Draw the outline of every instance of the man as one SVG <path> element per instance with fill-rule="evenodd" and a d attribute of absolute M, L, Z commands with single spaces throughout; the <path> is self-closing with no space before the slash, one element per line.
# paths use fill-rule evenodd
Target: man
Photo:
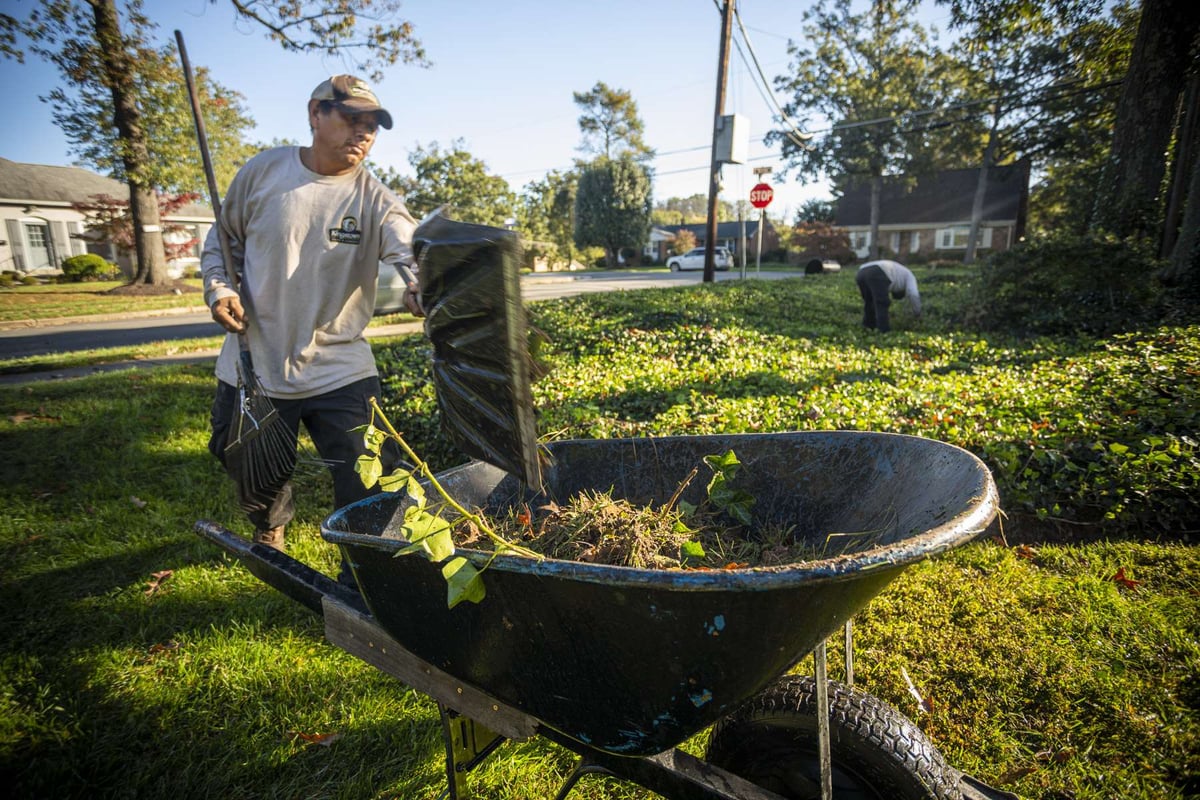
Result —
<path fill-rule="evenodd" d="M 890 332 L 889 309 L 891 299 L 907 299 L 914 315 L 921 315 L 921 303 L 916 280 L 912 272 L 898 262 L 889 260 L 878 260 L 865 263 L 857 270 L 856 281 L 864 303 L 863 326 L 869 329 L 877 329 L 882 333 Z"/>
<path fill-rule="evenodd" d="M 274 148 L 256 155 L 234 176 L 217 221 L 227 235 L 238 282 L 231 282 L 230 266 L 224 263 L 216 227 L 208 235 L 202 255 L 205 296 L 214 320 L 232 334 L 244 333 L 259 381 L 288 426 L 297 433 L 302 421 L 333 478 L 335 503 L 338 508 L 379 491 L 365 488 L 355 470 L 356 458 L 365 452 L 361 433 L 350 432 L 370 420 L 369 399 L 382 393 L 374 358 L 363 332 L 372 317 L 380 260 L 395 267 L 412 265 L 411 237 L 416 224 L 402 201 L 363 168 L 380 126 L 390 130 L 394 121 L 364 80 L 342 74 L 318 84 L 308 103 L 311 146 Z M 211 452 L 223 463 L 229 427 L 236 418 L 238 336 L 228 335 L 215 366 L 218 385 L 212 411 Z M 256 529 L 253 541 L 282 550 L 285 545 L 285 527 L 294 515 L 290 483 L 267 504 L 247 514 Z M 406 301 L 410 311 L 420 315 L 415 286 L 409 286 Z M 385 470 L 396 460 L 396 452 L 385 454 Z M 343 563 L 342 580 L 353 580 Z"/>

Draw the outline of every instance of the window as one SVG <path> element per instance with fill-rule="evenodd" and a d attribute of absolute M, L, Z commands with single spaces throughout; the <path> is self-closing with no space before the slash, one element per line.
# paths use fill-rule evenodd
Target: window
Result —
<path fill-rule="evenodd" d="M 893 254 L 899 254 L 900 250 L 901 238 L 900 232 L 891 232 L 889 239 L 889 247 Z"/>
<path fill-rule="evenodd" d="M 921 239 L 920 234 L 917 230 L 911 233 L 910 253 L 915 253 L 919 252 Z"/>
<path fill-rule="evenodd" d="M 864 256 L 869 248 L 870 242 L 870 235 L 869 231 L 852 231 L 849 235 L 850 237 L 851 247 L 860 257 Z"/>
<path fill-rule="evenodd" d="M 966 249 L 969 233 L 969 226 L 956 226 L 951 228 L 945 228 L 937 230 L 936 243 L 936 249 Z M 991 244 L 992 228 L 981 227 L 976 245 L 980 248 L 989 248 Z"/>
<path fill-rule="evenodd" d="M 29 270 L 45 268 L 51 266 L 51 251 L 49 227 L 45 223 L 35 222 L 24 222 L 27 249 L 29 256 Z"/>

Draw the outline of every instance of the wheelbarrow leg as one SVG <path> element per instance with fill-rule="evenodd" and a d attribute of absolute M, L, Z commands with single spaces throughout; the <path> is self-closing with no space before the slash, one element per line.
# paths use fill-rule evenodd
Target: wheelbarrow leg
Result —
<path fill-rule="evenodd" d="M 816 648 L 814 652 L 818 746 L 820 772 L 821 800 L 832 800 L 833 795 L 832 784 L 832 761 L 830 741 L 830 733 L 826 642 L 822 641 Z"/>
<path fill-rule="evenodd" d="M 465 800 L 469 795 L 467 784 L 467 774 L 482 762 L 495 750 L 506 741 L 505 737 L 490 730 L 485 726 L 459 713 L 439 702 L 438 706 L 441 717 L 446 754 L 446 769 L 449 800 Z"/>

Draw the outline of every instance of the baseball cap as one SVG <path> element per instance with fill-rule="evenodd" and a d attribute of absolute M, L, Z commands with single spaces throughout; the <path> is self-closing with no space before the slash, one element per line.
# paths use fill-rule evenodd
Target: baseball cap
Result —
<path fill-rule="evenodd" d="M 318 85 L 311 95 L 311 99 L 331 102 L 340 109 L 353 113 L 376 112 L 381 127 L 391 130 L 393 122 L 390 113 L 382 107 L 376 96 L 366 82 L 355 76 L 343 74 L 331 77 Z"/>

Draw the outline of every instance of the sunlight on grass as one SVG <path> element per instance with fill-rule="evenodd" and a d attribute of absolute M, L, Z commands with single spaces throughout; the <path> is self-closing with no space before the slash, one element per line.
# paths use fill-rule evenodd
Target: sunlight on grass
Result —
<path fill-rule="evenodd" d="M 862 428 L 913 433 L 968 447 L 986 460 L 1001 488 L 1009 540 L 974 543 L 908 569 L 855 618 L 856 684 L 911 717 L 955 766 L 1027 798 L 1184 800 L 1199 769 L 1200 549 L 1179 539 L 1194 528 L 1197 481 L 1195 375 L 1200 335 L 1195 327 L 1157 328 L 1099 341 L 978 337 L 955 329 L 946 316 L 958 297 L 952 282 L 921 284 L 930 311 L 920 321 L 898 315 L 895 334 L 883 338 L 859 331 L 852 274 L 816 279 L 629 293 L 535 304 L 533 321 L 550 335 L 554 372 L 536 386 L 542 430 L 587 436 Z M 253 527 L 235 509 L 230 483 L 206 449 L 213 382 L 211 363 L 115 373 L 0 389 L 0 551 L 5 624 L 0 629 L 0 771 L 13 778 L 11 796 L 370 797 L 435 800 L 446 786 L 438 710 L 430 699 L 323 641 L 323 622 L 192 532 L 196 519 L 211 519 L 244 536 Z M 447 465 L 463 461 L 441 432 L 425 340 L 399 337 L 375 345 L 389 413 L 422 454 Z M 505 745 L 470 776 L 477 797 L 522 800 L 551 798 L 575 763 L 571 753 L 536 738 Z M 297 479 L 297 517 L 288 530 L 288 553 L 326 575 L 336 574 L 339 552 L 318 534 L 333 502 L 328 476 L 319 470 Z M 582 800 L 652 800 L 652 793 L 591 775 L 571 795 Z M 904 677 L 906 673 L 930 705 L 918 708 Z M 703 731 L 686 748 L 702 756 Z M 831 677 L 840 678 L 835 642 Z"/>

